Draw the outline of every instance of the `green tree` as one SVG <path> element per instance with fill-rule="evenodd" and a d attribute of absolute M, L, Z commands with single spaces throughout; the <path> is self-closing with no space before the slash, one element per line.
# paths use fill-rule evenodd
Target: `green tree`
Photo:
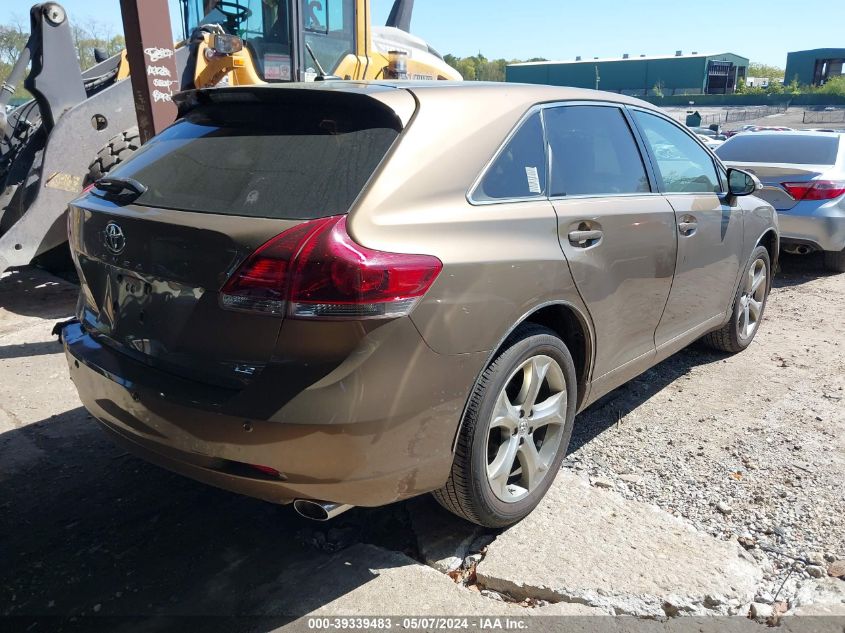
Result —
<path fill-rule="evenodd" d="M 11 25 L 0 25 L 0 61 L 4 63 L 12 65 L 17 59 L 20 52 L 24 47 L 28 39 L 28 35 L 22 31 L 19 25 L 9 24 Z"/>
<path fill-rule="evenodd" d="M 748 69 L 748 76 L 767 78 L 770 80 L 775 80 L 783 81 L 785 73 L 783 69 L 777 66 L 769 65 L 756 62 L 750 62 Z"/>
<path fill-rule="evenodd" d="M 90 20 L 83 24 L 78 23 L 71 26 L 73 39 L 80 65 L 83 70 L 95 65 L 94 50 L 98 48 L 104 51 L 108 57 L 121 51 L 125 46 L 125 41 L 123 35 L 115 35 L 105 26 L 94 20 Z"/>
<path fill-rule="evenodd" d="M 508 64 L 517 63 L 522 63 L 523 60 L 507 60 L 502 58 L 493 60 L 487 58 L 480 52 L 476 55 L 463 58 L 450 54 L 444 55 L 444 61 L 457 70 L 466 81 L 481 81 L 504 82 L 506 78 L 506 68 Z M 534 62 L 549 61 L 544 58 L 533 58 L 525 61 Z"/>
<path fill-rule="evenodd" d="M 845 75 L 840 75 L 840 76 L 829 79 L 826 83 L 815 91 L 818 94 L 845 96 Z"/>
<path fill-rule="evenodd" d="M 20 23 L 0 24 L 0 81 L 4 81 L 9 75 L 21 52 L 27 43 L 28 35 L 23 29 Z M 14 97 L 27 96 L 22 87 L 22 79 L 19 85 L 15 86 L 16 92 Z"/>
<path fill-rule="evenodd" d="M 477 70 L 475 62 L 472 58 L 463 58 L 458 60 L 454 66 L 465 80 L 470 81 L 477 80 Z"/>
<path fill-rule="evenodd" d="M 770 79 L 769 83 L 766 89 L 766 94 L 782 94 L 785 92 L 784 87 L 780 80 L 774 79 Z"/>

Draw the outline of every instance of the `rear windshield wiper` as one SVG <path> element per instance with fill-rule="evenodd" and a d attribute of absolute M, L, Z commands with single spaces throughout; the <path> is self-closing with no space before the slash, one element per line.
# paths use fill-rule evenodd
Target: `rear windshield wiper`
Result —
<path fill-rule="evenodd" d="M 95 182 L 95 187 L 111 194 L 116 194 L 127 193 L 134 194 L 134 197 L 138 197 L 147 191 L 148 187 L 135 179 L 129 178 L 103 177 Z"/>

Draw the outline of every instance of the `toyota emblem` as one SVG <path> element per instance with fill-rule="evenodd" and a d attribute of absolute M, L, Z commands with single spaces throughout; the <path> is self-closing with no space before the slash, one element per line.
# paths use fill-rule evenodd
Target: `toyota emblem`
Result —
<path fill-rule="evenodd" d="M 126 243 L 125 237 L 122 229 L 116 222 L 109 222 L 104 229 L 104 244 L 107 250 L 113 254 L 118 255 L 124 250 Z"/>

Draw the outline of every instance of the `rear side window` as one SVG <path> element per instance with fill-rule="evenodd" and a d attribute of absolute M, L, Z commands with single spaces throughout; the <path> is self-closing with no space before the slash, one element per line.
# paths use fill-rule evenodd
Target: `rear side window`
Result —
<path fill-rule="evenodd" d="M 717 155 L 724 161 L 737 162 L 810 164 L 819 165 L 832 165 L 836 163 L 839 146 L 839 139 L 837 135 L 823 136 L 801 136 L 788 133 L 767 134 L 745 133 L 734 137 L 716 150 Z"/>
<path fill-rule="evenodd" d="M 551 196 L 630 194 L 649 192 L 650 188 L 641 155 L 622 112 L 617 107 L 587 106 L 567 106 L 546 110 L 544 114 L 547 136 L 551 152 Z"/>
<path fill-rule="evenodd" d="M 507 143 L 487 171 L 479 185 L 473 193 L 472 198 L 477 201 L 488 201 L 544 197 L 546 190 L 546 168 L 545 145 L 542 121 L 539 113 L 535 113 L 527 119 Z"/>
<path fill-rule="evenodd" d="M 714 162 L 710 154 L 678 126 L 658 116 L 635 110 L 634 115 L 643 131 L 647 142 L 656 160 L 658 171 L 663 183 L 663 190 L 667 193 L 721 193 L 721 187 Z"/>
<path fill-rule="evenodd" d="M 384 111 L 320 106 L 254 105 L 240 103 L 234 106 L 214 105 L 193 112 L 145 145 L 130 161 L 114 170 L 113 177 L 132 177 L 149 187 L 135 202 L 145 206 L 227 215 L 285 219 L 310 219 L 346 213 L 360 193 L 398 136 L 401 125 L 390 113 Z"/>

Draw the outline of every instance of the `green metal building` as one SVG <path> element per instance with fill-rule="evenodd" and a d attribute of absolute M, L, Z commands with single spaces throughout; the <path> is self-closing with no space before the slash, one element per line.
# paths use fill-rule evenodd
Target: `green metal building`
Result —
<path fill-rule="evenodd" d="M 557 85 L 599 89 L 635 96 L 655 95 L 659 92 L 665 95 L 704 94 L 732 94 L 735 90 L 738 80 L 746 78 L 749 60 L 733 53 L 703 54 L 695 52 L 685 55 L 679 50 L 672 56 L 630 56 L 608 59 L 583 59 L 579 57 L 572 61 L 529 62 L 507 65 L 505 79 L 509 82 Z"/>
<path fill-rule="evenodd" d="M 843 74 L 843 65 L 845 61 L 845 48 L 825 48 L 792 52 L 788 53 L 784 82 L 789 84 L 797 77 L 799 85 L 811 85 L 816 86 L 823 85 L 829 79 Z"/>

